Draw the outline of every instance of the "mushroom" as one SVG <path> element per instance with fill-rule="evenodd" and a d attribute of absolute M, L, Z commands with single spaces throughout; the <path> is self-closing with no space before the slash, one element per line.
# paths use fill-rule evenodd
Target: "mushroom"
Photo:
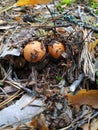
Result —
<path fill-rule="evenodd" d="M 63 44 L 64 43 L 58 42 L 57 41 L 55 42 L 51 45 L 48 45 L 48 51 L 51 56 L 56 59 L 59 59 L 62 55 L 62 54 L 65 50 L 65 48 Z"/>
<path fill-rule="evenodd" d="M 24 53 L 24 57 L 28 62 L 32 62 L 35 63 L 41 61 L 43 57 L 44 57 L 46 53 L 46 49 L 44 45 L 45 44 L 41 44 L 43 43 L 36 41 L 34 41 L 29 43 L 24 47 L 24 51 L 23 55 Z"/>

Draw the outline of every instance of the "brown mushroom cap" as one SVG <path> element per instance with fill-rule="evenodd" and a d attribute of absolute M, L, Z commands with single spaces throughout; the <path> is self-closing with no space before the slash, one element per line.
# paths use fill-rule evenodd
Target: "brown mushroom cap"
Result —
<path fill-rule="evenodd" d="M 24 48 L 24 58 L 29 62 L 34 62 L 34 63 L 39 61 L 44 57 L 46 53 L 46 49 L 44 45 L 45 44 L 41 44 L 43 43 L 36 41 L 35 41 L 28 43 Z"/>
<path fill-rule="evenodd" d="M 64 52 L 65 48 L 63 44 L 63 43 L 58 42 L 54 42 L 52 45 L 48 45 L 48 51 L 49 53 L 52 57 L 57 59 L 60 58 L 62 53 Z"/>

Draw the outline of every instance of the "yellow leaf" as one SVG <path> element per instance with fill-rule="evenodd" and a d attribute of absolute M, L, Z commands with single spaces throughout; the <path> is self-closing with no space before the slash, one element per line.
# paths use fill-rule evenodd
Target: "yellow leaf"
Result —
<path fill-rule="evenodd" d="M 89 44 L 88 43 L 88 47 L 90 51 L 90 52 L 94 51 L 94 49 L 98 44 L 98 39 L 95 39 L 97 40 L 93 42 Z"/>
<path fill-rule="evenodd" d="M 13 7 L 20 6 L 32 5 L 37 4 L 47 4 L 53 0 L 18 0 L 16 3 L 11 6 L 8 7 L 2 10 L 0 10 L 0 14 L 13 8 Z"/>
<path fill-rule="evenodd" d="M 51 0 L 17 0 L 19 1 L 14 4 L 17 6 L 23 6 L 28 5 L 41 4 L 49 4 L 47 3 L 51 2 Z"/>

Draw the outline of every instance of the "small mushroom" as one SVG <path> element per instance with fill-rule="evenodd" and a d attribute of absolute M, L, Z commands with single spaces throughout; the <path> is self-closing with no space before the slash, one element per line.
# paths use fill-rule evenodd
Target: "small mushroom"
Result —
<path fill-rule="evenodd" d="M 41 44 L 43 43 L 36 41 L 35 41 L 28 43 L 24 48 L 24 57 L 28 62 L 32 62 L 35 63 L 41 61 L 43 57 L 44 57 L 46 53 L 46 49 L 44 45 L 45 44 Z"/>
<path fill-rule="evenodd" d="M 64 51 L 65 51 L 65 47 L 64 47 L 63 43 L 59 42 L 55 42 L 51 45 L 48 45 L 48 51 L 51 56 L 56 59 L 59 59 Z"/>

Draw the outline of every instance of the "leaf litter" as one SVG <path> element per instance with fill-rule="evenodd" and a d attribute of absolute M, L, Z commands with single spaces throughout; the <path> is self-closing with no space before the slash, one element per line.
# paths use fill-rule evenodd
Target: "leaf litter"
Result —
<path fill-rule="evenodd" d="M 6 0 L 6 2 L 1 1 L 0 6 L 0 48 L 0 113 L 0 129 L 13 129 L 18 130 L 22 129 L 37 130 L 66 130 L 64 129 L 71 130 L 78 129 L 80 128 L 84 130 L 83 125 L 85 125 L 89 122 L 88 128 L 95 129 L 91 126 L 94 121 L 96 129 L 97 125 L 98 110 L 97 100 L 98 79 L 98 40 L 98 35 L 97 37 L 98 30 L 97 26 L 98 22 L 98 17 L 93 10 L 88 6 L 83 5 L 74 3 L 70 6 L 63 5 L 57 1 L 52 2 L 45 5 L 33 5 L 34 3 L 27 3 L 32 4 L 32 6 L 28 6 L 26 2 L 25 6 L 19 7 L 13 7 L 15 3 L 21 4 L 22 0 L 18 1 L 19 2 Z M 38 41 L 45 45 L 46 50 L 46 54 L 40 62 L 34 63 L 26 61 L 23 55 L 24 48 L 28 43 L 34 41 Z M 64 46 L 64 52 L 62 53 L 60 58 L 56 59 L 52 57 L 48 51 L 48 47 L 50 44 L 53 48 L 53 42 L 61 42 Z M 8 7 L 12 5 L 12 9 L 10 8 L 5 9 L 2 7 Z M 36 57 L 38 52 L 36 52 L 34 56 Z M 94 9 L 98 11 L 98 8 Z M 59 50 L 55 52 L 58 53 Z"/>

